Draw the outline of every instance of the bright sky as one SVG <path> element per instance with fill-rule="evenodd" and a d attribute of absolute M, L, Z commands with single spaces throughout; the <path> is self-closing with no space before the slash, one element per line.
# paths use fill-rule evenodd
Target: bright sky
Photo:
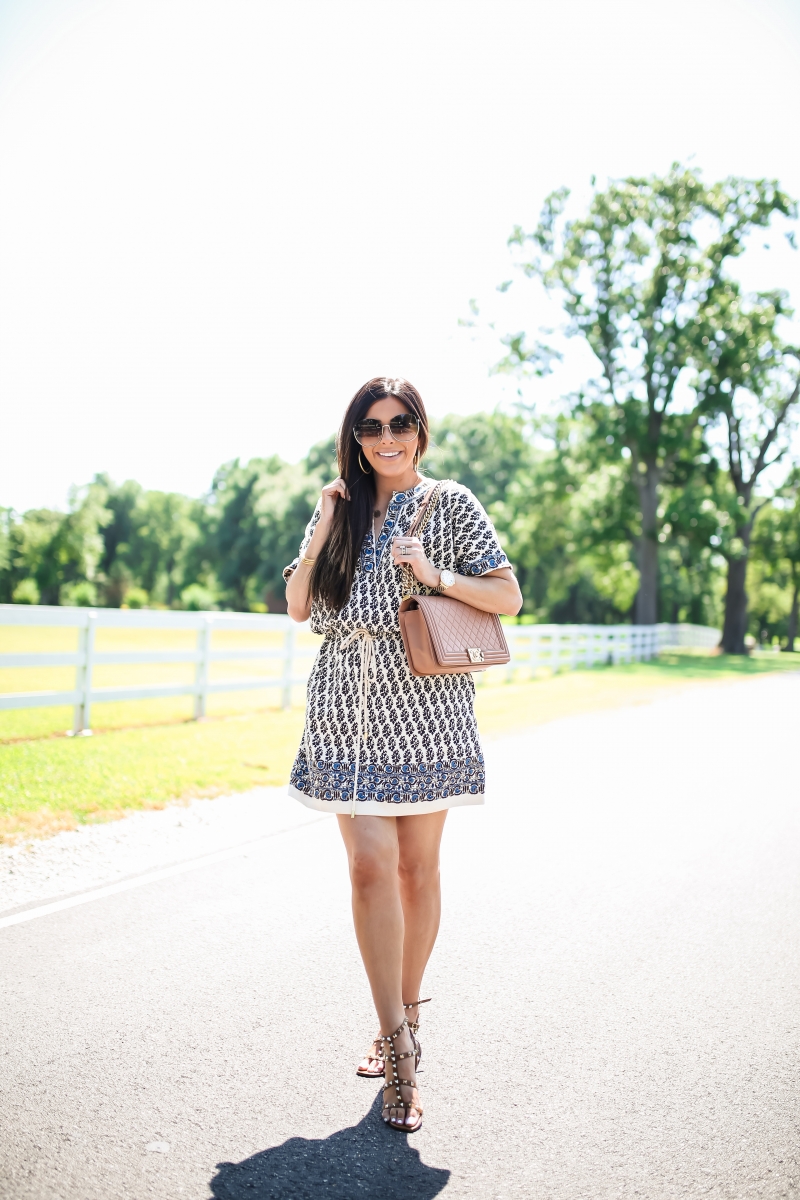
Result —
<path fill-rule="evenodd" d="M 800 197 L 798 60 L 800 8 L 796 0 L 562 0 L 407 0 L 402 4 L 380 0 L 0 0 L 0 506 L 64 505 L 68 488 L 102 470 L 155 487 L 201 494 L 222 461 L 277 452 L 292 460 L 334 429 L 348 397 L 372 374 L 403 374 L 416 384 L 434 415 L 493 407 L 510 385 L 487 375 L 503 348 L 487 334 L 474 341 L 456 324 L 473 296 L 509 330 L 534 329 L 546 315 L 531 286 L 518 284 L 502 299 L 494 287 L 512 274 L 506 240 L 513 224 L 534 225 L 544 195 L 564 183 L 585 197 L 589 179 L 663 170 L 690 155 L 710 179 L 731 173 L 775 177 Z M 754 261 L 748 285 L 786 285 L 800 304 L 800 256 L 775 249 Z M 575 383 L 589 364 L 576 352 L 558 380 L 541 387 L 542 398 Z"/>

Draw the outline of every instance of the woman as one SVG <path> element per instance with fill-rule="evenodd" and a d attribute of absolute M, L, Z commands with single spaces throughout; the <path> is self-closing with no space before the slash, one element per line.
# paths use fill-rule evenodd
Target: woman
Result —
<path fill-rule="evenodd" d="M 415 677 L 409 670 L 399 629 L 398 610 L 402 596 L 403 566 L 411 567 L 419 591 L 442 592 L 486 612 L 516 614 L 523 603 L 518 585 L 485 511 L 467 489 L 448 480 L 420 539 L 407 535 L 433 484 L 418 473 L 428 442 L 428 423 L 420 393 L 405 380 L 373 378 L 356 393 L 345 413 L 337 441 L 340 477 L 324 488 L 297 557 L 285 571 L 289 615 L 298 622 L 306 621 L 325 638 L 310 676 L 304 737 L 291 774 L 290 792 L 307 806 L 336 814 L 349 859 L 355 929 L 382 1032 L 357 1070 L 363 1076 L 385 1075 L 383 1118 L 393 1128 L 412 1133 L 421 1126 L 422 1108 L 416 1086 L 418 1007 L 423 974 L 437 935 L 440 915 L 439 847 L 448 808 L 483 802 L 484 768 L 473 708 L 474 686 L 470 673 Z"/>

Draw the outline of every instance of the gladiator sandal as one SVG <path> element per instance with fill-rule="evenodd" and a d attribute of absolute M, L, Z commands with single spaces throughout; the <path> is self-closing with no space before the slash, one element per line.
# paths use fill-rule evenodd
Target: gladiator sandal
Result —
<path fill-rule="evenodd" d="M 356 1071 L 358 1077 L 373 1078 L 383 1077 L 385 1073 L 385 1059 L 383 1055 L 383 1039 L 379 1033 L 372 1043 L 371 1050 L 359 1064 Z"/>
<path fill-rule="evenodd" d="M 418 1069 L 421 1060 L 422 1048 L 417 1036 L 419 1028 L 419 1013 L 417 1020 L 412 1022 L 408 1022 L 408 1027 L 410 1031 L 414 1045 L 416 1054 L 415 1061 L 415 1069 Z M 409 1004 L 404 1004 L 404 1009 L 412 1009 L 426 1003 L 430 1002 L 431 998 L 425 998 Z"/>
<path fill-rule="evenodd" d="M 357 1067 L 356 1072 L 358 1076 L 366 1078 L 376 1078 L 383 1077 L 385 1073 L 385 1059 L 382 1052 L 383 1048 L 383 1042 L 380 1033 L 374 1040 L 370 1051 Z M 416 1054 L 415 1063 L 415 1068 L 418 1068 L 421 1058 L 421 1045 L 416 1037 L 419 1027 L 419 1020 L 407 1023 L 414 1042 Z M 410 1009 L 429 1002 L 431 998 L 427 998 L 413 1003 L 403 1005 L 404 1009 Z"/>
<path fill-rule="evenodd" d="M 383 1044 L 388 1047 L 388 1055 L 392 1076 L 391 1080 L 383 1089 L 384 1100 L 382 1115 L 384 1122 L 392 1128 L 401 1132 L 410 1133 L 416 1132 L 421 1128 L 423 1111 L 419 1098 L 416 1082 L 399 1077 L 398 1072 L 398 1064 L 401 1060 L 416 1057 L 416 1048 L 402 1053 L 396 1053 L 394 1042 L 408 1027 L 406 1018 L 394 1033 L 382 1037 Z M 402 1109 L 406 1114 L 412 1109 L 416 1110 L 418 1117 L 416 1124 L 410 1126 L 391 1118 L 390 1114 L 392 1109 Z M 412 1090 L 412 1100 L 404 1100 L 400 1087 L 406 1087 Z M 396 1099 L 386 1102 L 386 1092 L 395 1092 Z"/>

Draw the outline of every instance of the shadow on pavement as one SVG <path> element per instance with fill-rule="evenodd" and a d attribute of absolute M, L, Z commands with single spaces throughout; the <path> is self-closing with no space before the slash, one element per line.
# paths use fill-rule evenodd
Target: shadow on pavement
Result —
<path fill-rule="evenodd" d="M 355 1126 L 341 1130 L 324 1139 L 292 1138 L 280 1145 L 258 1153 L 239 1163 L 221 1163 L 209 1186 L 214 1200 L 350 1200 L 361 1195 L 367 1200 L 432 1200 L 445 1188 L 450 1176 L 449 1170 L 430 1167 L 421 1162 L 407 1135 L 386 1129 L 380 1118 L 380 1093 L 368 1114 Z"/>

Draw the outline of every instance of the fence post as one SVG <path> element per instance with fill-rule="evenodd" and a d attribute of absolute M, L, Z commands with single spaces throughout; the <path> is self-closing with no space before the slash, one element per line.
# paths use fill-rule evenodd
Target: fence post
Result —
<path fill-rule="evenodd" d="M 567 639 L 560 628 L 553 638 L 553 646 L 554 662 L 553 669 L 555 673 L 560 673 L 562 665 L 563 642 Z"/>
<path fill-rule="evenodd" d="M 531 680 L 535 677 L 539 667 L 540 657 L 541 635 L 533 629 L 530 636 L 529 655 L 529 671 Z"/>
<path fill-rule="evenodd" d="M 619 662 L 624 662 L 628 661 L 627 654 L 630 644 L 629 635 L 628 631 L 629 627 L 618 627 L 616 629 L 616 638 L 618 645 L 618 651 L 615 660 L 615 665 Z"/>
<path fill-rule="evenodd" d="M 291 706 L 291 694 L 293 671 L 293 662 L 295 642 L 295 630 L 293 622 L 286 630 L 284 641 L 284 654 L 283 683 L 281 697 L 281 709 L 288 710 Z"/>
<path fill-rule="evenodd" d="M 85 626 L 79 630 L 79 660 L 76 670 L 75 690 L 79 694 L 74 708 L 72 736 L 91 736 L 91 694 L 96 623 L 96 614 L 89 610 Z"/>
<path fill-rule="evenodd" d="M 516 668 L 518 665 L 519 643 L 517 635 L 518 626 L 509 627 L 507 626 L 504 631 L 508 635 L 513 628 L 514 634 L 506 638 L 511 657 L 505 672 L 505 683 L 511 683 L 514 677 Z"/>
<path fill-rule="evenodd" d="M 207 714 L 207 704 L 212 626 L 210 617 L 205 616 L 202 624 L 197 633 L 197 646 L 198 659 L 196 663 L 195 678 L 194 720 L 204 719 Z"/>

